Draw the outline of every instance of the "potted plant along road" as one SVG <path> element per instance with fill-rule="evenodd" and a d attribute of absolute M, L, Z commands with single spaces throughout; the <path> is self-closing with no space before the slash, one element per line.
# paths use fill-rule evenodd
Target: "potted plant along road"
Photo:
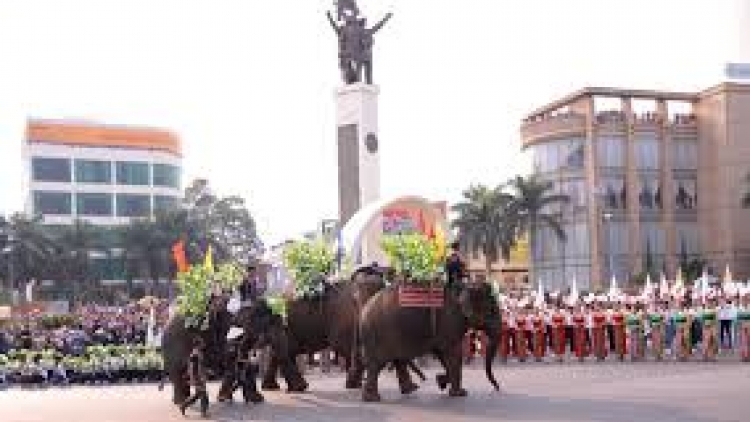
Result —
<path fill-rule="evenodd" d="M 387 257 L 396 275 L 399 292 L 399 305 L 406 307 L 442 307 L 444 302 L 444 280 L 442 268 L 442 253 L 439 245 L 422 234 L 385 235 L 381 242 L 381 246 Z"/>

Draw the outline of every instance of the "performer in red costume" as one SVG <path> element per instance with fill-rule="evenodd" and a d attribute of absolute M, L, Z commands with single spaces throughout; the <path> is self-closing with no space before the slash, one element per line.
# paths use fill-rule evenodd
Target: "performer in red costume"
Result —
<path fill-rule="evenodd" d="M 580 307 L 573 315 L 574 333 L 574 352 L 579 361 L 583 362 L 588 355 L 588 350 L 586 342 L 586 318 L 583 311 Z"/>
<path fill-rule="evenodd" d="M 592 316 L 592 339 L 594 354 L 598 361 L 605 361 L 607 354 L 607 348 L 605 330 L 605 326 L 607 317 L 602 308 L 601 301 L 595 304 Z"/>
<path fill-rule="evenodd" d="M 533 317 L 533 345 L 534 349 L 533 352 L 536 362 L 542 362 L 546 351 L 546 342 L 544 318 L 544 311 L 539 309 Z"/>

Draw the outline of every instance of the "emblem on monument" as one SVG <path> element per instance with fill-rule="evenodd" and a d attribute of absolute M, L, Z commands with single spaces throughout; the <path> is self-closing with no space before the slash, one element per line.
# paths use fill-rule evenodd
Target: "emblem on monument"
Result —
<path fill-rule="evenodd" d="M 355 0 L 338 0 L 334 2 L 336 9 L 336 20 L 332 16 L 330 10 L 326 15 L 338 38 L 339 50 L 339 65 L 344 83 L 351 84 L 362 82 L 364 73 L 364 81 L 368 84 L 373 84 L 373 54 L 374 36 L 390 19 L 394 15 L 390 12 L 378 23 L 372 27 L 368 28 L 366 18 L 360 14 L 360 10 Z"/>

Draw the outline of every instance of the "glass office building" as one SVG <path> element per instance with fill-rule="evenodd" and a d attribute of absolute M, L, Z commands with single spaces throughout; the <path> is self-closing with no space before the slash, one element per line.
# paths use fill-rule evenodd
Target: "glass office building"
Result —
<path fill-rule="evenodd" d="M 746 84 L 724 83 L 699 93 L 683 93 L 604 88 L 584 89 L 535 111 L 524 119 L 521 129 L 523 150 L 531 156 L 534 172 L 552 183 L 557 192 L 567 194 L 571 200 L 568 204 L 548 211 L 560 215 L 568 239 L 561 241 L 549 229 L 538 230 L 536 242 L 537 250 L 532 252 L 536 282 L 540 280 L 549 288 L 567 288 L 574 277 L 582 289 L 606 288 L 612 276 L 623 282 L 645 273 L 674 275 L 681 261 L 697 257 L 707 260 L 716 273 L 728 266 L 743 279 L 750 277 L 750 229 L 743 228 L 750 212 L 742 207 L 741 199 L 746 189 L 745 177 L 750 169 L 750 87 Z"/>

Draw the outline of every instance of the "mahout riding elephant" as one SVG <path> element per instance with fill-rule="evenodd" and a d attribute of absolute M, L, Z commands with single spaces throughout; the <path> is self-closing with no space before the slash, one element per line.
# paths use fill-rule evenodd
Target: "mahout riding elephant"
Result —
<path fill-rule="evenodd" d="M 464 397 L 467 393 L 462 386 L 462 341 L 468 329 L 482 330 L 488 335 L 488 343 L 485 364 L 486 375 L 495 389 L 499 388 L 492 372 L 492 361 L 497 352 L 500 317 L 498 304 L 490 286 L 484 283 L 468 284 L 460 290 L 445 288 L 445 304 L 439 308 L 402 307 L 399 303 L 397 286 L 388 287 L 371 298 L 363 308 L 359 324 L 364 365 L 366 370 L 363 394 L 363 401 L 379 401 L 378 378 L 381 371 L 392 361 L 408 361 L 427 354 L 433 354 L 444 366 L 446 373 L 437 376 L 438 385 L 443 389 L 450 384 L 449 396 Z"/>
<path fill-rule="evenodd" d="M 241 356 L 238 352 L 247 353 L 250 349 L 260 347 L 267 343 L 284 351 L 286 337 L 282 321 L 275 315 L 264 301 L 257 301 L 252 305 L 243 307 L 235 316 L 227 310 L 227 298 L 223 296 L 215 296 L 209 301 L 208 320 L 208 329 L 187 328 L 183 315 L 175 314 L 166 325 L 162 341 L 162 351 L 165 375 L 173 385 L 173 403 L 180 404 L 189 396 L 189 387 L 186 376 L 188 360 L 195 337 L 202 337 L 205 345 L 205 364 L 212 377 L 220 377 L 224 380 L 219 395 L 219 401 L 227 399 L 229 386 L 235 382 L 231 370 L 236 367 L 234 360 Z M 294 365 L 283 359 L 280 363 L 282 373 L 290 384 L 297 386 L 305 382 Z M 233 326 L 243 329 L 240 350 L 230 351 L 227 335 Z"/>
<path fill-rule="evenodd" d="M 236 365 L 238 360 L 246 360 L 252 351 L 270 346 L 275 350 L 282 351 L 281 356 L 287 358 L 280 360 L 279 368 L 286 382 L 292 388 L 299 391 L 304 391 L 308 386 L 298 369 L 295 362 L 288 359 L 288 338 L 282 317 L 274 314 L 265 301 L 261 299 L 248 306 L 241 308 L 234 318 L 235 325 L 241 327 L 243 332 L 241 338 L 234 342 L 230 348 L 228 360 Z M 230 371 L 225 374 L 219 393 L 219 401 L 231 400 L 238 380 L 236 371 Z M 255 379 L 250 386 L 251 393 L 255 398 L 250 401 L 259 402 L 263 400 L 255 385 Z"/>
<path fill-rule="evenodd" d="M 186 375 L 188 360 L 196 337 L 203 338 L 205 349 L 205 364 L 211 374 L 223 374 L 226 368 L 225 358 L 227 351 L 227 342 L 226 338 L 232 324 L 232 314 L 226 309 L 227 298 L 219 296 L 213 296 L 209 302 L 207 318 L 208 330 L 202 330 L 187 326 L 183 315 L 176 313 L 172 316 L 165 327 L 162 339 L 162 353 L 164 365 L 164 373 L 171 383 L 173 390 L 173 403 L 179 405 L 189 396 L 190 389 Z"/>
<path fill-rule="evenodd" d="M 319 297 L 307 297 L 290 300 L 287 304 L 287 326 L 288 354 L 287 361 L 295 361 L 298 356 L 330 349 L 344 359 L 347 372 L 346 388 L 360 388 L 362 383 L 363 369 L 361 359 L 357 327 L 361 308 L 370 297 L 385 287 L 382 273 L 360 273 L 355 274 L 349 282 L 326 284 L 324 291 Z M 408 367 L 423 377 L 420 371 L 412 362 L 393 362 L 397 373 L 402 392 L 407 393 L 414 391 L 418 386 L 409 379 Z M 276 378 L 276 372 L 283 354 L 278 352 L 273 345 L 269 367 L 265 374 L 262 385 L 264 390 L 276 390 L 280 388 Z M 305 391 L 287 387 L 290 392 Z"/>

